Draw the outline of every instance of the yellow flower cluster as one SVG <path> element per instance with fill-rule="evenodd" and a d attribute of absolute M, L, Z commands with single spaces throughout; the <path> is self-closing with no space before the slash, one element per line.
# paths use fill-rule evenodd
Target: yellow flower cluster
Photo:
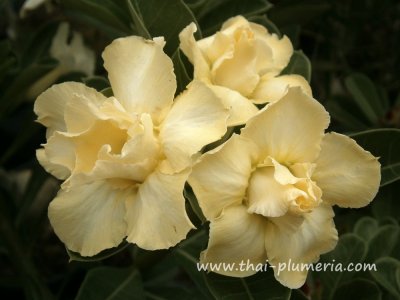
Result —
<path fill-rule="evenodd" d="M 49 206 L 49 218 L 56 233 L 68 248 L 85 256 L 92 256 L 105 249 L 117 246 L 124 239 L 147 250 L 165 249 L 175 245 L 194 227 L 186 214 L 183 192 L 185 182 L 189 182 L 210 225 L 208 248 L 201 253 L 200 261 L 204 263 L 238 263 L 246 259 L 255 264 L 268 262 L 275 264 L 282 262 L 309 263 L 317 261 L 320 254 L 333 250 L 337 241 L 337 232 L 334 225 L 332 206 L 359 207 L 367 205 L 377 193 L 380 180 L 380 165 L 375 157 L 344 135 L 324 132 L 329 124 L 329 115 L 321 104 L 313 98 L 309 84 L 299 75 L 280 75 L 294 51 L 288 37 L 279 38 L 262 27 L 239 16 L 228 20 L 217 34 L 198 41 L 194 40 L 195 25 L 191 24 L 180 33 L 181 48 L 194 66 L 194 78 L 185 91 L 175 98 L 176 82 L 171 59 L 163 52 L 164 39 L 146 40 L 134 36 L 115 40 L 103 53 L 104 65 L 107 70 L 114 96 L 108 97 L 80 83 L 68 82 L 53 86 L 38 97 L 34 107 L 39 122 L 47 127 L 47 143 L 37 151 L 38 160 L 47 171 L 64 181 L 58 194 Z M 298 288 L 304 283 L 307 272 L 289 270 L 274 275 L 285 287 Z M 239 135 L 235 134 L 218 148 L 202 154 L 203 147 L 221 138 L 229 126 L 246 124 Z M 221 271 L 224 275 L 240 277 L 252 275 L 254 271 Z M 255 104 L 270 103 L 260 110 Z"/>

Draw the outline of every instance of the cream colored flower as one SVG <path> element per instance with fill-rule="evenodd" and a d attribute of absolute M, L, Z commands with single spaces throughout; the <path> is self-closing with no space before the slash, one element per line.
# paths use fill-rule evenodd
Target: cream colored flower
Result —
<path fill-rule="evenodd" d="M 197 29 L 193 22 L 180 33 L 181 49 L 193 64 L 194 68 L 194 78 L 206 82 L 223 101 L 226 107 L 230 109 L 229 125 L 243 124 L 259 110 L 254 104 L 260 104 L 277 101 L 283 96 L 289 86 L 300 86 L 307 94 L 311 95 L 311 88 L 305 79 L 298 75 L 286 75 L 278 76 L 287 65 L 293 52 L 293 48 L 289 39 L 285 36 L 279 40 L 278 35 L 269 33 L 266 28 L 258 24 L 249 22 L 243 16 L 237 16 L 226 21 L 219 32 L 209 37 L 196 41 L 193 36 Z"/>
<path fill-rule="evenodd" d="M 78 252 L 84 256 L 91 256 L 105 249 L 116 246 L 124 239 L 148 250 L 163 249 L 173 246 L 183 239 L 193 226 L 186 214 L 182 192 L 192 164 L 192 159 L 203 146 L 220 138 L 225 132 L 228 112 L 209 89 L 201 82 L 194 82 L 173 102 L 176 84 L 172 61 L 163 51 L 164 40 L 159 38 L 152 41 L 136 37 L 116 39 L 103 53 L 104 61 L 115 97 L 107 98 L 95 90 L 80 83 L 70 82 L 55 85 L 39 96 L 34 107 L 39 122 L 47 127 L 47 143 L 37 151 L 37 158 L 45 169 L 59 179 L 66 179 L 60 191 L 49 207 L 49 219 L 56 233 L 69 249 Z"/>
<path fill-rule="evenodd" d="M 93 75 L 95 67 L 95 53 L 84 45 L 82 36 L 80 33 L 73 31 L 70 43 L 68 43 L 68 38 L 70 31 L 68 23 L 63 22 L 59 26 L 55 35 L 53 38 L 50 49 L 50 56 L 58 61 L 58 65 L 51 71 L 41 78 L 30 87 L 27 93 L 28 98 L 34 99 L 42 92 L 49 87 L 63 75 L 65 75 L 71 72 L 80 72 L 88 76 Z"/>
<path fill-rule="evenodd" d="M 356 208 L 365 206 L 373 199 L 377 192 L 380 180 L 380 165 L 376 158 L 356 144 L 351 138 L 337 133 L 323 134 L 329 123 L 329 116 L 323 106 L 306 94 L 298 87 L 292 87 L 282 99 L 269 105 L 249 121 L 239 136 L 235 135 L 218 149 L 204 155 L 201 160 L 194 168 L 189 180 L 205 216 L 210 222 L 210 235 L 208 247 L 200 256 L 203 263 L 238 262 L 250 260 L 254 267 L 259 263 L 264 264 L 267 258 L 271 264 L 276 266 L 280 263 L 311 263 L 317 261 L 320 255 L 333 249 L 337 242 L 337 233 L 333 220 L 333 205 Z M 291 288 L 299 288 L 306 279 L 307 271 L 284 270 L 278 274 L 275 267 L 275 276 L 282 284 Z M 255 274 L 251 269 L 247 272 L 233 271 L 221 271 L 222 274 L 239 277 Z"/>

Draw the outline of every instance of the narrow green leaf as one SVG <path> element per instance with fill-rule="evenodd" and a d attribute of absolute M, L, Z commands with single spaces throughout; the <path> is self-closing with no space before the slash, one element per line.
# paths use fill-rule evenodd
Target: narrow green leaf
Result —
<path fill-rule="evenodd" d="M 341 285 L 336 291 L 334 295 L 333 299 L 348 300 L 360 299 L 365 300 L 382 300 L 382 294 L 378 286 L 372 281 L 364 279 L 356 279 L 348 283 Z"/>
<path fill-rule="evenodd" d="M 385 114 L 386 112 L 382 101 L 373 82 L 366 76 L 359 73 L 355 73 L 350 75 L 345 78 L 345 84 L 353 99 L 360 109 L 372 124 L 376 124 Z"/>
<path fill-rule="evenodd" d="M 103 299 L 107 300 L 146 299 L 140 275 L 136 269 L 128 268 L 99 267 L 89 271 L 84 280 L 80 288 L 77 296 L 75 300 L 96 300 Z"/>
<path fill-rule="evenodd" d="M 377 259 L 384 256 L 391 256 L 395 254 L 395 250 L 399 240 L 400 240 L 400 227 L 396 225 L 385 225 L 375 232 L 374 236 L 370 240 L 368 244 L 368 252 L 366 258 L 366 262 L 373 262 Z"/>
<path fill-rule="evenodd" d="M 295 50 L 289 62 L 289 63 L 281 73 L 281 75 L 288 74 L 297 74 L 303 76 L 309 83 L 311 79 L 311 65 L 310 61 L 306 55 L 300 50 Z"/>
<path fill-rule="evenodd" d="M 331 100 L 325 104 L 326 108 L 329 112 L 331 114 L 332 118 L 339 122 L 342 125 L 346 127 L 346 129 L 351 130 L 358 131 L 367 129 L 368 126 L 361 121 L 346 109 L 343 108 L 337 101 Z"/>
<path fill-rule="evenodd" d="M 191 80 L 190 75 L 189 77 L 188 72 L 180 54 L 181 50 L 177 49 L 172 57 L 172 59 L 174 66 L 174 70 L 176 77 L 177 82 L 177 86 L 176 95 L 177 95 L 183 91 L 190 82 Z"/>
<path fill-rule="evenodd" d="M 121 244 L 116 247 L 109 249 L 107 249 L 93 256 L 88 257 L 82 256 L 78 253 L 70 250 L 66 248 L 67 253 L 71 261 L 91 262 L 103 260 L 117 254 L 118 253 L 124 250 L 129 246 L 132 245 L 124 240 Z"/>
<path fill-rule="evenodd" d="M 398 279 L 398 273 L 400 269 L 400 261 L 396 259 L 389 257 L 382 257 L 375 262 L 377 271 L 370 271 L 373 278 L 391 294 L 398 299 L 400 299 L 400 283 Z"/>
<path fill-rule="evenodd" d="M 281 27 L 290 24 L 298 24 L 302 25 L 308 23 L 324 14 L 331 8 L 331 4 L 324 2 L 309 3 L 306 1 L 299 1 L 296 3 L 288 1 L 288 4 L 277 5 L 272 8 L 269 13 L 270 19 L 276 24 Z"/>
<path fill-rule="evenodd" d="M 83 83 L 86 85 L 95 89 L 98 91 L 101 91 L 105 89 L 110 87 L 110 84 L 107 78 L 100 76 L 92 76 L 88 77 L 82 79 Z"/>
<path fill-rule="evenodd" d="M 134 0 L 126 0 L 127 5 L 131 16 L 132 21 L 133 21 L 137 31 L 139 35 L 147 39 L 151 39 L 152 37 L 148 30 L 147 29 L 144 23 L 141 15 L 136 7 L 137 6 L 132 3 L 132 1 L 136 1 Z"/>
<path fill-rule="evenodd" d="M 400 129 L 394 129 L 389 128 L 385 129 L 378 129 L 365 131 L 349 135 L 355 140 L 365 149 L 369 151 L 374 155 L 378 157 L 381 164 L 382 172 L 381 186 L 384 186 L 400 179 Z"/>
<path fill-rule="evenodd" d="M 379 229 L 379 226 L 378 221 L 373 218 L 369 217 L 363 217 L 355 224 L 353 232 L 362 239 L 367 242 L 372 238 Z"/>
<path fill-rule="evenodd" d="M 346 269 L 350 262 L 355 264 L 363 261 L 367 251 L 366 243 L 360 238 L 354 234 L 343 234 L 340 238 L 336 247 L 333 251 L 321 256 L 321 263 L 332 263 L 338 266 L 339 262 Z M 329 300 L 334 299 L 333 297 L 336 290 L 339 286 L 349 280 L 354 276 L 354 272 L 345 271 L 341 272 L 332 272 L 328 269 L 327 271 L 319 273 L 322 285 L 323 291 L 322 290 L 323 299 Z"/>

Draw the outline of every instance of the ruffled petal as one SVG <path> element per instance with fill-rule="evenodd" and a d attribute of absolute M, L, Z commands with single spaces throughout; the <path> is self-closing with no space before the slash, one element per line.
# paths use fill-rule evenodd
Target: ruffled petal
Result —
<path fill-rule="evenodd" d="M 204 155 L 199 163 L 195 165 L 188 181 L 192 188 L 198 200 L 200 206 L 205 216 L 208 220 L 212 220 L 218 217 L 224 208 L 233 205 L 242 203 L 245 196 L 252 170 L 252 165 L 255 161 L 257 156 L 257 149 L 252 142 L 234 134 L 223 146 Z"/>
<path fill-rule="evenodd" d="M 200 49 L 199 46 L 194 38 L 194 34 L 197 30 L 196 24 L 192 23 L 182 30 L 183 31 L 179 34 L 180 44 L 180 48 L 188 58 L 194 67 L 194 78 L 206 82 L 210 82 L 210 69 L 209 64 Z"/>
<path fill-rule="evenodd" d="M 265 76 L 261 78 L 260 82 L 250 97 L 254 103 L 258 104 L 262 104 L 268 102 L 275 102 L 282 98 L 286 93 L 289 87 L 300 87 L 304 93 L 311 97 L 312 97 L 312 93 L 311 88 L 307 81 L 303 77 L 299 75 L 291 74 L 293 75 L 284 75 L 276 77 L 270 78 L 269 76 Z"/>
<path fill-rule="evenodd" d="M 329 123 L 329 115 L 321 104 L 307 95 L 303 93 L 299 87 L 290 88 L 285 96 L 279 101 L 271 104 L 250 120 L 242 131 L 242 135 L 251 139 L 258 144 L 265 157 L 270 156 L 278 161 L 287 164 L 299 162 L 310 162 L 316 159 L 320 150 L 320 146 L 325 130 Z"/>
<path fill-rule="evenodd" d="M 83 256 L 92 256 L 103 250 L 119 245 L 125 236 L 126 226 L 124 219 L 125 211 L 125 201 L 134 197 L 134 190 L 128 189 L 114 189 L 107 183 L 100 181 L 85 185 L 74 186 L 67 190 L 61 190 L 56 197 L 50 204 L 48 213 L 50 221 L 58 237 L 64 242 L 68 249 L 79 253 Z"/>
<path fill-rule="evenodd" d="M 220 265 L 224 264 L 235 264 L 235 268 L 231 270 L 224 270 L 222 267 L 218 270 L 212 270 L 219 274 L 237 277 L 244 277 L 256 274 L 256 265 L 266 263 L 265 243 L 264 239 L 265 221 L 262 217 L 247 213 L 246 208 L 240 205 L 225 208 L 221 216 L 210 222 L 210 235 L 207 249 L 201 253 L 200 259 L 200 263 Z M 241 271 L 239 264 L 245 264 Z"/>
<path fill-rule="evenodd" d="M 370 152 L 366 151 L 361 147 L 352 139 L 344 135 L 336 133 L 329 133 L 324 136 L 321 152 L 316 162 L 316 170 L 312 177 L 323 192 L 322 198 L 332 205 L 338 205 L 341 207 L 346 207 L 357 208 L 365 206 L 373 200 L 378 190 L 381 178 L 380 169 L 380 164 L 377 158 L 373 156 Z"/>
<path fill-rule="evenodd" d="M 173 106 L 161 126 L 160 133 L 160 139 L 163 146 L 164 152 L 169 162 L 172 166 L 178 172 L 192 164 L 192 155 L 200 151 L 202 147 L 221 138 L 225 133 L 227 128 L 226 121 L 228 117 L 228 112 L 222 104 L 218 97 L 204 84 L 198 81 L 194 81 L 185 92 L 180 95 L 175 101 Z"/>
<path fill-rule="evenodd" d="M 48 158 L 46 154 L 45 149 L 39 149 L 37 150 L 36 151 L 36 156 L 38 161 L 43 168 L 49 173 L 61 180 L 67 179 L 70 175 L 71 174 L 71 170 L 69 168 L 62 165 L 51 162 Z"/>
<path fill-rule="evenodd" d="M 253 103 L 239 93 L 239 92 L 220 86 L 211 85 L 209 86 L 222 102 L 225 107 L 229 110 L 229 117 L 227 121 L 227 126 L 235 126 L 239 125 L 244 124 L 260 110 L 256 107 Z"/>
<path fill-rule="evenodd" d="M 66 131 L 66 126 L 64 116 L 66 104 L 76 95 L 81 95 L 93 102 L 95 105 L 99 105 L 107 98 L 92 88 L 90 88 L 81 83 L 75 82 L 66 82 L 64 83 L 54 85 L 41 94 L 37 99 L 34 105 L 34 111 L 38 117 L 38 122 L 47 127 L 48 128 L 47 137 L 50 137 L 54 131 Z"/>
<path fill-rule="evenodd" d="M 110 81 L 114 94 L 128 112 L 133 113 L 147 113 L 151 114 L 156 123 L 160 123 L 172 104 L 173 99 L 176 88 L 176 79 L 173 70 L 173 65 L 171 59 L 163 52 L 162 43 L 145 39 L 135 36 L 131 36 L 114 40 L 103 52 L 104 66 L 108 72 Z"/>
<path fill-rule="evenodd" d="M 304 221 L 301 223 L 297 222 L 293 222 L 293 216 L 289 215 L 277 219 L 271 218 L 273 222 L 269 223 L 266 227 L 265 244 L 268 257 L 270 264 L 275 266 L 274 273 L 277 280 L 284 285 L 293 289 L 301 287 L 304 283 L 308 272 L 302 264 L 308 264 L 316 262 L 321 254 L 331 251 L 336 245 L 338 237 L 336 229 L 334 225 L 333 218 L 334 214 L 330 205 L 321 205 L 308 214 L 304 214 Z M 299 226 L 294 229 L 293 224 Z M 288 221 L 284 220 L 289 217 Z"/>
<path fill-rule="evenodd" d="M 125 219 L 128 225 L 127 234 L 127 240 L 138 245 L 141 248 L 148 250 L 166 249 L 175 245 L 186 237 L 187 233 L 194 227 L 187 216 L 185 209 L 185 201 L 183 194 L 184 184 L 188 176 L 189 170 L 184 171 L 173 175 L 169 175 L 156 171 L 149 176 L 144 183 L 140 185 L 136 199 L 126 202 L 127 213 Z"/>

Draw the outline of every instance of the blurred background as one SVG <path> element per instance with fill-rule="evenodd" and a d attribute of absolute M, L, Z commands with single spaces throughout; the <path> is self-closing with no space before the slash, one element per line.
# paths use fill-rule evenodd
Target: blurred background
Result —
<path fill-rule="evenodd" d="M 400 201 L 400 106 L 400 2 L 395 0 L 297 0 L 268 1 L 260 0 L 170 0 L 58 0 L 0 0 L 0 299 L 158 299 L 214 299 L 228 291 L 233 299 L 267 299 L 274 295 L 288 295 L 293 299 L 400 299 L 400 231 L 399 227 Z M 47 218 L 47 206 L 57 192 L 60 183 L 44 171 L 36 160 L 35 151 L 45 140 L 45 129 L 35 122 L 33 107 L 34 99 L 52 84 L 70 80 L 83 82 L 101 91 L 110 87 L 101 57 L 102 50 L 115 38 L 134 34 L 143 35 L 143 28 L 138 28 L 133 11 L 138 13 L 151 36 L 165 35 L 167 41 L 166 52 L 173 58 L 181 91 L 190 80 L 191 66 L 178 49 L 178 32 L 196 19 L 204 37 L 215 33 L 226 19 L 240 14 L 265 26 L 272 32 L 289 36 L 296 50 L 297 60 L 287 67 L 310 79 L 314 97 L 324 105 L 332 117 L 331 130 L 351 135 L 364 147 L 380 158 L 385 171 L 381 189 L 375 201 L 368 207 L 356 210 L 336 210 L 335 223 L 342 237 L 336 250 L 324 256 L 322 260 L 373 262 L 381 259 L 383 271 L 376 275 L 367 272 L 339 274 L 312 273 L 302 290 L 291 292 L 278 285 L 268 272 L 248 280 L 252 291 L 262 291 L 267 287 L 270 292 L 246 298 L 235 282 L 216 275 L 205 275 L 195 271 L 193 262 L 207 243 L 207 224 L 202 224 L 192 212 L 191 217 L 201 230 L 192 234 L 191 238 L 170 251 L 146 252 L 132 245 L 123 245 L 90 260 L 67 251 L 52 231 Z M 188 210 L 194 210 L 188 203 Z"/>

